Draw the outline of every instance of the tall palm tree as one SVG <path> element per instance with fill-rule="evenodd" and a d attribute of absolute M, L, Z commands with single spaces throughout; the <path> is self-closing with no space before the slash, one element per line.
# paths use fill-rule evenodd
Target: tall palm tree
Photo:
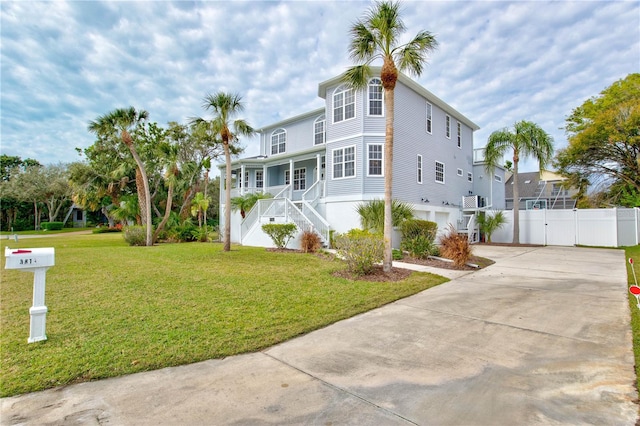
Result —
<path fill-rule="evenodd" d="M 385 187 L 384 204 L 384 250 L 383 271 L 390 272 L 392 264 L 392 176 L 394 129 L 394 90 L 400 71 L 406 71 L 416 76 L 420 76 L 427 59 L 427 55 L 437 47 L 437 41 L 429 31 L 421 31 L 406 44 L 398 45 L 399 39 L 406 28 L 400 17 L 400 2 L 383 1 L 375 4 L 362 19 L 357 21 L 350 30 L 351 39 L 349 47 L 350 56 L 357 64 L 346 71 L 343 79 L 355 89 L 365 89 L 372 74 L 370 66 L 373 60 L 382 59 L 381 79 L 384 92 L 386 127 L 385 133 L 384 170 Z"/>
<path fill-rule="evenodd" d="M 145 218 L 146 226 L 146 246 L 152 246 L 153 242 L 151 212 L 151 198 L 148 178 L 145 169 L 144 165 L 136 149 L 131 136 L 131 131 L 138 125 L 144 122 L 148 119 L 148 112 L 144 110 L 137 111 L 134 107 L 116 109 L 104 115 L 98 117 L 95 121 L 91 121 L 88 126 L 89 131 L 98 135 L 116 135 L 118 132 L 120 138 L 130 151 L 136 163 L 143 182 L 144 192 L 144 199 L 139 200 Z"/>
<path fill-rule="evenodd" d="M 551 161 L 553 156 L 553 138 L 535 123 L 525 120 L 514 123 L 513 130 L 506 128 L 491 133 L 485 148 L 485 167 L 488 173 L 492 175 L 495 167 L 501 164 L 505 153 L 513 152 L 513 200 L 514 205 L 513 244 L 519 244 L 519 199 L 518 176 L 518 166 L 521 158 L 532 157 L 538 161 L 540 173 Z"/>
<path fill-rule="evenodd" d="M 214 116 L 212 120 L 208 122 L 201 118 L 197 118 L 191 121 L 197 123 L 206 123 L 210 126 L 215 135 L 219 136 L 222 142 L 224 151 L 226 168 L 225 187 L 225 210 L 224 251 L 230 251 L 231 191 L 231 155 L 240 152 L 240 149 L 233 143 L 237 142 L 239 135 L 250 136 L 256 132 L 245 120 L 239 119 L 234 120 L 232 119 L 244 110 L 242 99 L 238 94 L 233 94 L 221 92 L 216 93 L 207 95 L 204 99 L 203 106 L 205 110 L 213 112 Z"/>

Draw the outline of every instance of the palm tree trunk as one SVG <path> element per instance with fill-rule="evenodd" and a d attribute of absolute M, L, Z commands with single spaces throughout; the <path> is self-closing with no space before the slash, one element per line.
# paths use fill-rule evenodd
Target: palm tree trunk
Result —
<path fill-rule="evenodd" d="M 146 219 L 146 246 L 152 246 L 153 244 L 152 226 L 150 202 L 151 199 L 148 178 L 145 171 L 143 163 L 134 146 L 130 136 L 127 132 L 123 131 L 122 134 L 122 138 L 124 142 L 128 147 L 137 165 L 142 177 L 144 190 L 144 195 L 146 207 L 144 211 Z"/>
<path fill-rule="evenodd" d="M 223 144 L 225 156 L 226 169 L 225 186 L 225 207 L 224 240 L 224 251 L 230 251 L 231 217 L 231 158 L 229 146 L 229 143 L 223 141 Z"/>
<path fill-rule="evenodd" d="M 517 153 L 514 154 L 513 171 L 513 222 L 514 220 L 513 229 L 513 237 L 512 244 L 519 244 L 519 199 L 518 176 L 518 162 Z"/>
<path fill-rule="evenodd" d="M 170 182 L 168 189 L 167 201 L 166 206 L 165 212 L 161 222 L 157 227 L 153 235 L 153 240 L 156 241 L 160 232 L 164 227 L 168 220 L 171 212 L 173 193 L 174 189 L 174 185 Z"/>
<path fill-rule="evenodd" d="M 394 90 L 385 88 L 385 110 L 386 118 L 384 168 L 384 185 L 385 189 L 384 194 L 384 231 L 383 229 L 384 243 L 383 272 L 390 273 L 392 266 L 392 233 L 393 229 L 392 222 L 392 181 L 393 159 L 394 107 Z"/>

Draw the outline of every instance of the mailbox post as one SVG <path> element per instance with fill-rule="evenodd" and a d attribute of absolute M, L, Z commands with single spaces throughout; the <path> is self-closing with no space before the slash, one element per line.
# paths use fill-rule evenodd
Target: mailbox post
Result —
<path fill-rule="evenodd" d="M 46 272 L 55 262 L 55 257 L 54 248 L 11 249 L 6 246 L 5 251 L 6 262 L 5 269 L 16 269 L 34 273 L 33 300 L 33 304 L 29 311 L 30 313 L 30 335 L 28 339 L 28 343 L 46 340 L 46 318 L 47 308 L 45 304 L 45 292 Z"/>

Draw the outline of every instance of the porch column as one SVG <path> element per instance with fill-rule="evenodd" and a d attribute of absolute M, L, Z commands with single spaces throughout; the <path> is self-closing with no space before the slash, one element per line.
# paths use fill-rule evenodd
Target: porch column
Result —
<path fill-rule="evenodd" d="M 316 178 L 316 182 L 318 182 L 320 181 L 321 171 L 321 156 L 322 155 L 318 154 L 316 156 L 316 171 L 317 169 Z"/>
<path fill-rule="evenodd" d="M 290 182 L 289 195 L 289 199 L 293 200 L 293 190 L 294 170 L 294 163 L 293 159 L 289 159 Z"/>
<path fill-rule="evenodd" d="M 267 193 L 268 192 L 267 187 L 268 189 L 267 170 L 267 166 L 265 165 L 263 165 L 263 186 L 262 191 L 263 193 Z"/>
<path fill-rule="evenodd" d="M 241 166 L 241 176 L 239 180 L 240 184 L 239 184 L 241 188 L 240 195 L 244 195 L 246 191 L 245 186 L 245 166 L 243 163 Z"/>

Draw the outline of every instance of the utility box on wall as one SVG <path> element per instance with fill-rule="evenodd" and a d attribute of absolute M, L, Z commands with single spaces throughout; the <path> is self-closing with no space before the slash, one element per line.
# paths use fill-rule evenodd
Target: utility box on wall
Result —
<path fill-rule="evenodd" d="M 6 260 L 5 269 L 15 269 L 34 273 L 33 304 L 29 311 L 30 313 L 30 335 L 28 339 L 28 343 L 46 340 L 46 317 L 47 309 L 45 301 L 46 271 L 55 264 L 55 252 L 54 248 L 11 249 L 7 246 L 5 249 L 5 256 Z"/>

